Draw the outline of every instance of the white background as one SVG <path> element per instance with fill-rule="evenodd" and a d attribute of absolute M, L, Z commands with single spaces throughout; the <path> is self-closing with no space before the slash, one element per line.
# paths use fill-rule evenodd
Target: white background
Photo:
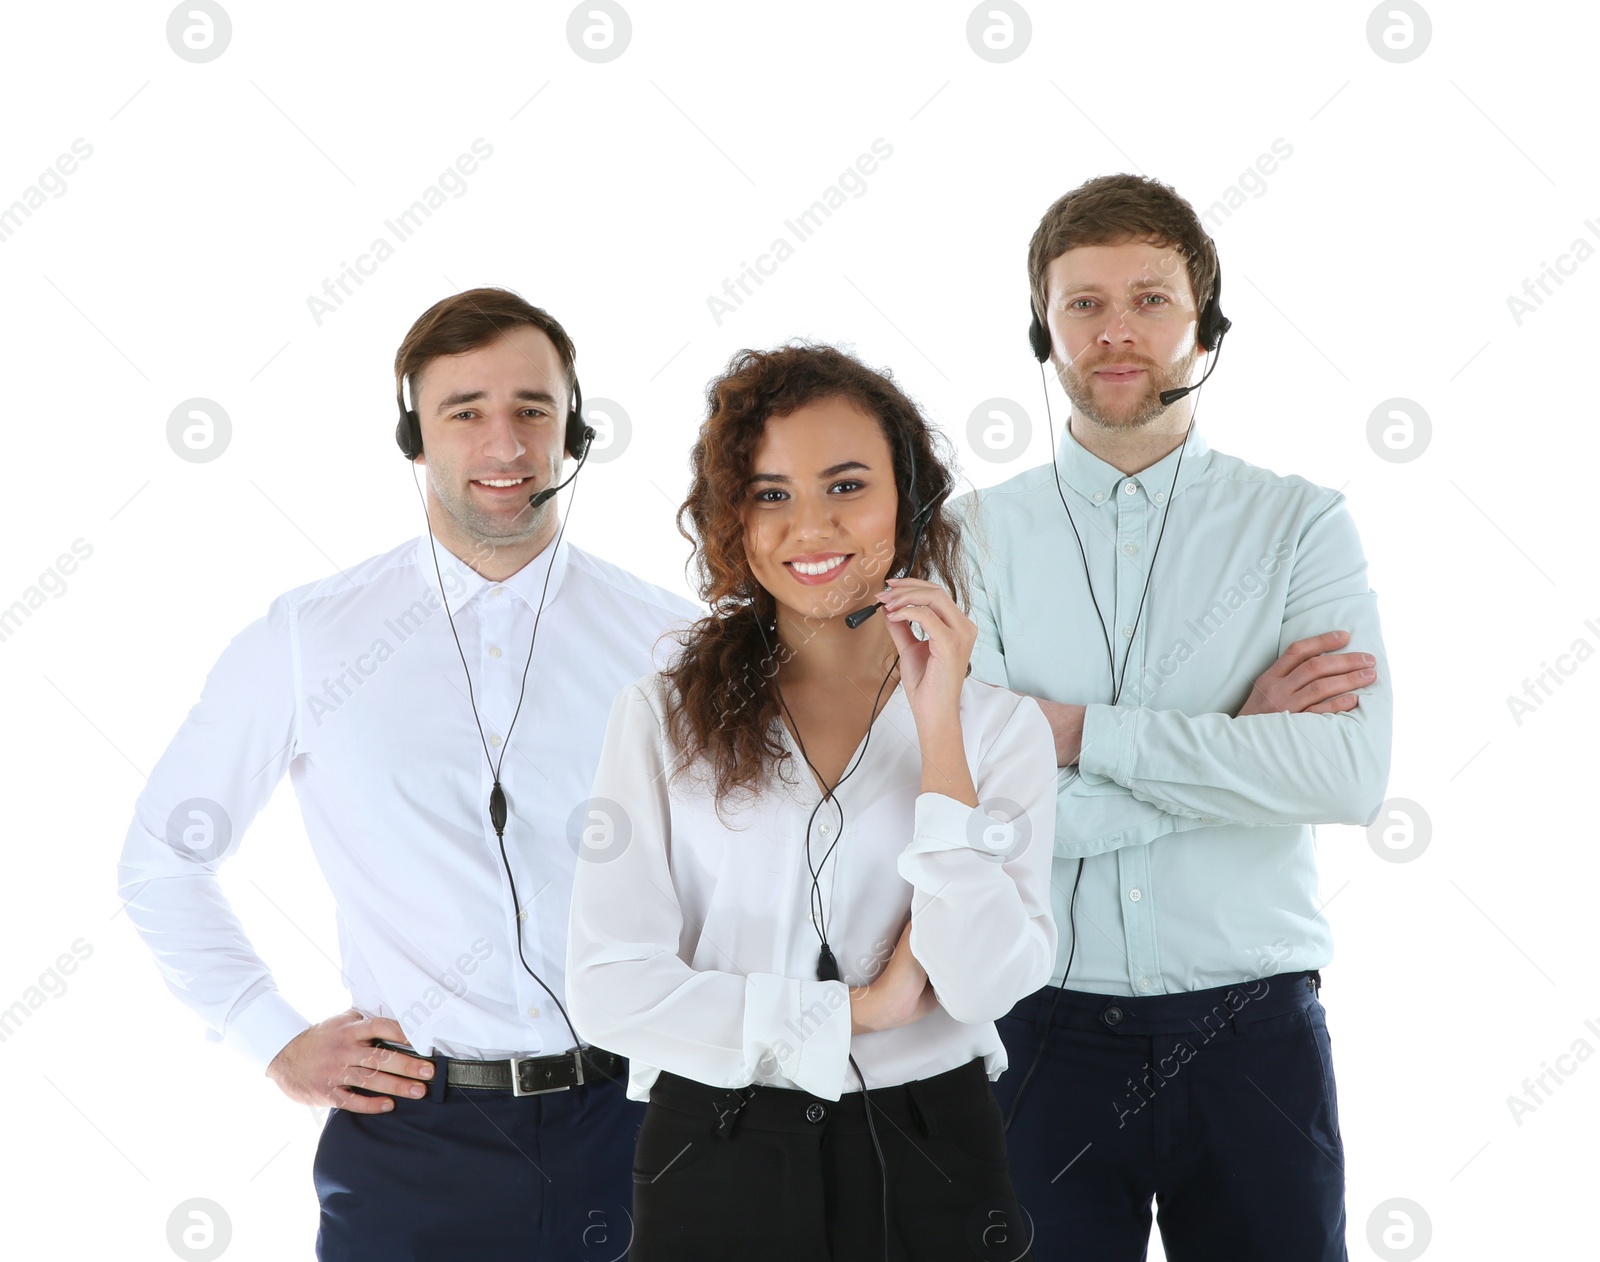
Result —
<path fill-rule="evenodd" d="M 1402 1257 L 1369 1244 L 1368 1218 L 1391 1197 L 1414 1201 L 1432 1224 L 1428 1258 L 1593 1257 L 1583 1209 L 1592 1196 L 1600 1059 L 1580 1061 L 1552 1099 L 1516 1123 L 1506 1100 L 1580 1039 L 1600 1051 L 1600 994 L 1593 982 L 1595 829 L 1577 802 L 1593 777 L 1599 661 L 1585 661 L 1520 725 L 1505 700 L 1580 639 L 1600 649 L 1591 482 L 1599 261 L 1587 260 L 1518 324 L 1506 300 L 1581 237 L 1600 248 L 1592 89 L 1596 18 L 1569 5 L 1430 4 L 1431 42 L 1407 63 L 1380 58 L 1367 39 L 1369 5 L 1030 4 L 1032 39 L 1015 60 L 993 64 L 968 46 L 968 4 L 630 4 L 631 43 L 609 64 L 586 62 L 567 43 L 567 4 L 324 5 L 227 1 L 233 35 L 221 57 L 195 65 L 169 48 L 163 5 L 18 6 L 6 18 L 0 208 L 82 137 L 94 151 L 0 246 L 9 477 L 0 607 L 20 598 L 77 538 L 93 553 L 0 647 L 5 706 L 7 836 L 0 1007 L 20 998 L 76 939 L 93 954 L 0 1045 L 9 1143 L 4 1252 L 10 1256 L 169 1258 L 167 1216 L 193 1196 L 225 1207 L 235 1259 L 309 1258 L 317 1217 L 309 1170 L 320 1121 L 223 1048 L 165 990 L 114 896 L 115 862 L 136 795 L 225 643 L 282 591 L 389 548 L 422 528 L 416 489 L 393 443 L 392 354 L 412 319 L 441 296 L 478 284 L 504 284 L 553 312 L 575 336 L 586 392 L 618 401 L 632 419 L 632 443 L 582 478 L 569 538 L 680 591 L 687 548 L 672 526 L 706 384 L 734 350 L 804 336 L 838 342 L 893 373 L 952 437 L 970 483 L 985 486 L 1048 458 L 1039 373 L 1024 341 L 1025 243 L 1045 206 L 1086 177 L 1124 169 L 1159 176 L 1205 212 L 1281 137 L 1293 152 L 1215 227 L 1234 329 L 1197 421 L 1215 448 L 1345 491 L 1370 558 L 1398 697 L 1391 793 L 1421 806 L 1432 840 L 1411 862 L 1385 861 L 1362 828 L 1319 829 L 1323 885 L 1338 952 L 1325 977 L 1346 1148 L 1351 1257 Z M 331 911 L 286 783 L 226 872 L 237 909 L 290 1001 L 318 1017 L 344 1008 Z M 479 137 L 494 151 L 452 199 L 320 325 L 306 302 Z M 752 297 L 718 324 L 706 302 L 879 137 L 894 154 Z M 233 435 L 213 462 L 181 460 L 167 441 L 168 414 L 194 396 L 222 405 Z M 977 402 L 1015 399 L 1033 419 L 1025 453 L 995 464 L 966 437 Z M 1368 415 L 1400 396 L 1431 417 L 1432 440 L 1413 461 L 1383 459 L 1368 441 Z"/>

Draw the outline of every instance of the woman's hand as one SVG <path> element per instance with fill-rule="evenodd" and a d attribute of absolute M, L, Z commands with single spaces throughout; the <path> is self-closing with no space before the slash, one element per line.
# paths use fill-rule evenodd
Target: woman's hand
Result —
<path fill-rule="evenodd" d="M 900 661 L 900 672 L 907 698 L 920 729 L 929 720 L 957 719 L 961 690 L 977 635 L 977 626 L 957 605 L 948 591 L 924 579 L 890 578 L 887 590 L 879 596 Z M 928 638 L 919 641 L 908 624 L 917 621 Z"/>
<path fill-rule="evenodd" d="M 880 599 L 899 658 L 901 679 L 916 723 L 923 768 L 921 791 L 939 793 L 972 807 L 978 803 L 968 764 L 960 720 L 960 695 L 977 635 L 976 624 L 962 612 L 948 592 L 925 579 L 888 579 L 888 590 Z M 918 640 L 907 624 L 918 621 L 928 639 Z"/>
<path fill-rule="evenodd" d="M 925 971 L 912 954 L 909 942 L 911 924 L 908 919 L 893 953 L 878 978 L 867 986 L 850 988 L 852 1034 L 895 1028 L 921 1020 L 939 1005 Z"/>

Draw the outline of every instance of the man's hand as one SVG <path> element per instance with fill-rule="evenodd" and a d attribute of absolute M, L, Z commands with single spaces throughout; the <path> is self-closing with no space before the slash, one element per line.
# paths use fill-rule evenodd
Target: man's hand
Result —
<path fill-rule="evenodd" d="M 1043 698 L 1035 698 L 1050 725 L 1054 737 L 1058 768 L 1076 764 L 1080 756 L 1085 710 L 1085 706 L 1054 702 Z"/>
<path fill-rule="evenodd" d="M 911 953 L 909 942 L 911 926 L 909 919 L 892 954 L 879 977 L 867 986 L 850 988 L 852 1035 L 875 1030 L 889 1029 L 913 1023 L 928 1015 L 939 1005 L 924 969 Z"/>
<path fill-rule="evenodd" d="M 421 1097 L 428 1089 L 419 1079 L 431 1078 L 434 1066 L 426 1060 L 372 1045 L 373 1038 L 404 1044 L 406 1037 L 399 1023 L 386 1018 L 368 1018 L 354 1008 L 306 1029 L 284 1047 L 267 1067 L 267 1074 L 291 1100 L 315 1106 L 329 1106 L 367 1114 L 391 1111 L 395 1102 L 388 1096 Z M 384 1094 L 368 1097 L 352 1090 L 352 1086 Z"/>
<path fill-rule="evenodd" d="M 1371 654 L 1333 652 L 1347 643 L 1350 633 L 1341 629 L 1292 643 L 1277 661 L 1258 678 L 1237 717 L 1268 713 L 1333 713 L 1354 710 L 1359 700 L 1354 691 L 1375 681 L 1374 658 Z"/>

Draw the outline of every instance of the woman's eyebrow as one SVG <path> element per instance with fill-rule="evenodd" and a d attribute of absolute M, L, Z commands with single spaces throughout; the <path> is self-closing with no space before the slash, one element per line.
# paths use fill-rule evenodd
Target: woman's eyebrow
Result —
<path fill-rule="evenodd" d="M 828 467 L 818 473 L 817 478 L 822 479 L 836 476 L 840 473 L 853 470 L 871 471 L 870 466 L 858 460 L 848 460 Z M 749 482 L 770 482 L 788 484 L 793 480 L 786 475 L 775 473 L 758 473 L 750 475 Z"/>

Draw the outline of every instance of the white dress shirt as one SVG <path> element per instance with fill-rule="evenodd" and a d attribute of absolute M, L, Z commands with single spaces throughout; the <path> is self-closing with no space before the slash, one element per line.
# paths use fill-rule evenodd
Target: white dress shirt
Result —
<path fill-rule="evenodd" d="M 656 674 L 621 692 L 613 709 L 592 791 L 597 810 L 574 880 L 569 956 L 570 1015 L 586 1039 L 630 1058 L 629 1098 L 644 1100 L 661 1069 L 721 1088 L 761 1084 L 802 1089 L 829 1100 L 859 1088 L 846 1056 L 852 1051 L 869 1088 L 928 1078 L 981 1057 L 992 1081 L 1008 1064 L 993 1021 L 1048 979 L 1057 939 L 1048 896 L 1057 780 L 1049 725 L 1034 700 L 969 679 L 964 683 L 959 714 L 979 808 L 921 789 L 921 755 L 915 721 L 898 686 L 873 726 L 861 764 L 817 814 L 811 834 L 811 866 L 818 869 L 823 920 L 843 981 L 816 981 L 819 941 L 812 919 L 805 827 L 822 794 L 783 723 L 773 731 L 789 754 L 790 775 L 771 778 L 758 795 L 727 800 L 720 820 L 702 762 L 679 778 L 668 775 L 677 758 L 664 730 L 666 684 Z M 911 951 L 927 972 L 941 1006 L 914 1024 L 852 1036 L 848 987 L 872 982 L 889 959 L 908 913 L 912 916 Z"/>
<path fill-rule="evenodd" d="M 695 606 L 563 541 L 502 582 L 487 581 L 439 544 L 437 561 L 484 731 L 480 738 L 426 534 L 327 579 L 288 591 L 229 643 L 138 799 L 119 867 L 120 894 L 171 990 L 206 1021 L 212 1040 L 226 1039 L 264 1066 L 310 1022 L 281 995 L 221 891 L 215 874 L 288 770 L 311 844 L 336 901 L 342 967 L 355 1009 L 399 1021 L 412 1047 L 462 1057 L 550 1054 L 574 1046 L 566 1021 L 518 960 L 515 913 L 488 807 L 492 782 L 484 745 L 498 764 L 510 807 L 504 841 L 524 913 L 522 943 L 529 964 L 564 1002 L 566 921 L 576 850 L 568 826 L 587 798 L 611 701 L 628 681 L 668 660 L 674 644 L 662 634 L 699 615 Z M 506 743 L 548 571 L 548 589 L 520 713 Z"/>
<path fill-rule="evenodd" d="M 1370 824 L 1383 800 L 1389 769 L 1394 691 L 1359 535 L 1342 495 L 1293 475 L 1280 475 L 1211 449 L 1196 428 L 1186 447 L 1129 476 L 1085 449 L 1067 429 L 1058 445 L 1059 492 L 1049 464 L 964 499 L 978 520 L 963 536 L 973 568 L 974 676 L 1034 696 L 1086 706 L 1079 763 L 1060 770 L 1053 895 L 1061 935 L 1053 981 L 1059 985 L 1070 957 L 1073 990 L 1132 996 L 1178 993 L 1328 966 L 1333 942 L 1318 894 L 1315 824 Z M 1235 717 L 1257 679 L 1292 642 L 1335 629 L 1351 633 L 1343 652 L 1373 654 L 1377 680 L 1357 690 L 1358 707 L 1341 713 L 1274 713 Z M 1106 624 L 1102 630 L 1061 496 L 1070 504 Z M 1126 682 L 1114 707 L 1105 635 Z M 1075 915 L 1069 906 L 1080 859 L 1083 864 Z"/>

